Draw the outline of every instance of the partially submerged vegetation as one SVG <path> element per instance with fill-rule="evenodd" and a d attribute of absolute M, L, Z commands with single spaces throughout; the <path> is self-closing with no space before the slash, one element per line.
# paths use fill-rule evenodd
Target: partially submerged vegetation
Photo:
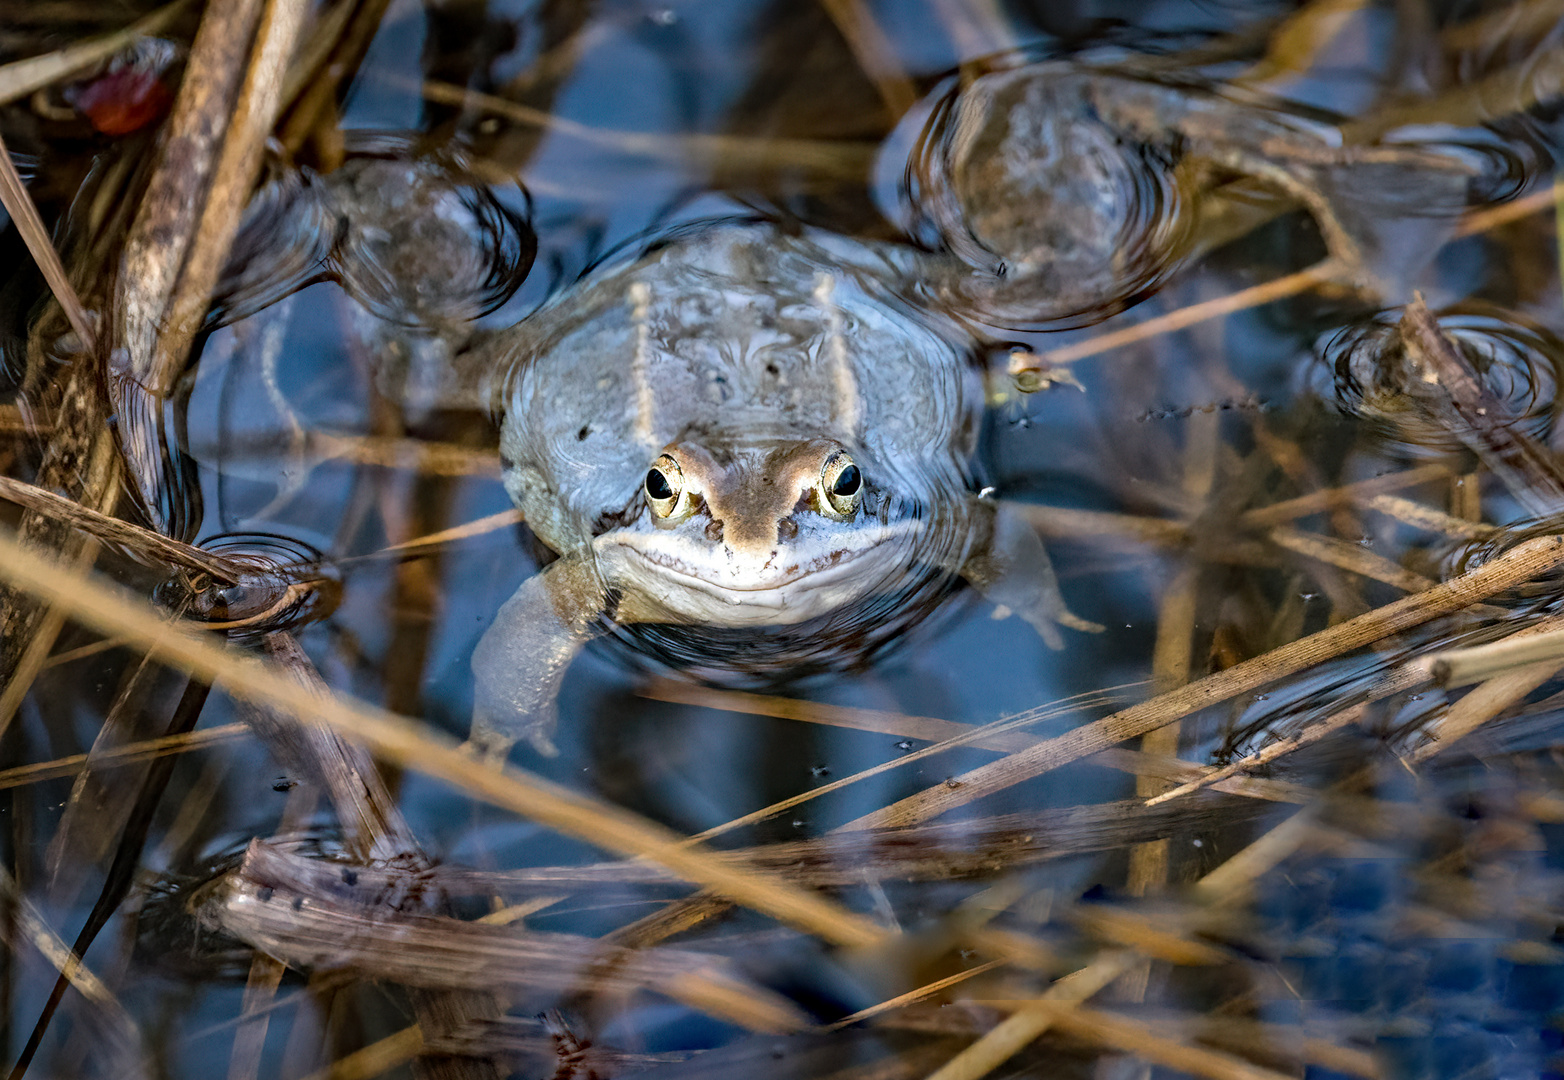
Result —
<path fill-rule="evenodd" d="M 1183 31 L 1009 23 L 987 4 L 908 5 L 949 42 L 939 63 L 903 55 L 878 4 L 757 7 L 747 79 L 717 122 L 644 132 L 582 121 L 555 106 L 596 54 L 643 38 L 699 72 L 699 42 L 656 35 L 710 16 L 701 5 L 628 16 L 565 3 L 523 13 L 359 0 L 187 0 L 160 8 L 64 1 L 5 15 L 0 193 L 14 225 L 0 359 L 0 790 L 6 791 L 3 1048 L 18 1075 L 381 1076 L 937 1077 L 1127 1074 L 1153 1066 L 1215 1078 L 1493 1076 L 1556 1070 L 1564 992 L 1559 699 L 1564 477 L 1558 461 L 1563 193 L 1554 182 L 1564 12 L 1551 0 L 1482 5 L 1256 4 L 1241 26 Z M 1053 662 L 960 612 L 903 667 L 762 693 L 636 673 L 582 675 L 567 706 L 565 756 L 493 769 L 457 746 L 466 724 L 468 629 L 514 560 L 516 513 L 493 510 L 498 464 L 489 417 L 468 408 L 402 410 L 350 354 L 357 427 L 318 404 L 344 394 L 327 352 L 290 361 L 280 341 L 312 318 L 272 300 L 319 277 L 340 238 L 242 230 L 256 188 L 281 207 L 301 165 L 327 174 L 358 153 L 454 158 L 474 177 L 532 191 L 540 256 L 508 318 L 691 197 L 716 190 L 777 215 L 867 236 L 892 232 L 869 199 L 875 150 L 949 65 L 976 71 L 1001 51 L 1109 48 L 1120 71 L 1176 83 L 1218 79 L 1235 101 L 1296 97 L 1352 114 L 1335 127 L 1363 164 L 1406 168 L 1406 140 L 1458 146 L 1473 164 L 1468 208 L 1450 215 L 1394 189 L 1301 210 L 1208 162 L 1184 170 L 1183 267 L 1155 297 L 1094 327 L 993 332 L 991 482 L 1051 543 L 1074 607 L 1111 628 Z M 419 129 L 367 150 L 351 93 L 379 85 L 418 104 Z M 1374 240 L 1384 297 L 1364 297 L 1326 235 L 1339 213 Z M 416 19 L 425 27 L 422 74 L 365 57 Z M 343 335 L 374 302 L 328 283 Z M 199 382 L 213 371 L 251 393 L 247 412 Z M 195 430 L 233 438 L 203 459 Z M 233 446 L 257 445 L 263 481 Z M 1340 100 L 1319 88 L 1346 69 Z"/>

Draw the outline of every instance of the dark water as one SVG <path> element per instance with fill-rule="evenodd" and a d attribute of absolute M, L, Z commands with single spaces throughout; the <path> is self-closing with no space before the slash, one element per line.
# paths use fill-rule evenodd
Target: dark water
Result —
<path fill-rule="evenodd" d="M 501 604 L 551 556 L 523 526 L 503 526 L 407 557 L 394 546 L 509 509 L 488 404 L 447 361 L 463 336 L 516 325 L 588 272 L 711 218 L 765 218 L 903 263 L 948 252 L 1003 279 L 920 272 L 897 288 L 971 347 L 991 379 L 971 484 L 1007 501 L 1069 512 L 1038 516 L 1070 611 L 1106 627 L 1051 651 L 1031 628 L 959 587 L 900 641 L 845 670 L 765 687 L 810 702 L 977 725 L 1062 702 L 1025 730 L 1046 738 L 1383 605 L 1557 528 L 1561 303 L 1557 230 L 1549 203 L 1495 222 L 1472 215 L 1546 192 L 1559 148 L 1559 21 L 1538 4 L 1368 4 L 1347 16 L 1298 73 L 1256 69 L 1292 6 L 1248 3 L 870 5 L 887 48 L 878 86 L 868 37 L 851 46 L 819 5 L 396 3 L 339 106 L 346 165 L 318 144 L 272 166 L 177 407 L 193 539 L 330 577 L 328 598 L 280 613 L 330 686 L 465 738 L 473 705 L 472 652 Z M 885 850 L 847 850 L 833 896 L 909 937 L 877 959 L 837 951 L 753 913 L 729 912 L 670 943 L 718 954 L 823 1024 L 995 956 L 971 935 L 992 907 L 995 927 L 1044 941 L 1071 971 L 1105 941 L 1079 913 L 1122 902 L 1138 925 L 1160 913 L 1221 957 L 1205 967 L 1156 962 L 1094 1003 L 1300 1076 L 1504 1077 L 1556 1072 L 1564 982 L 1556 681 L 1546 681 L 1463 746 L 1412 764 L 1455 691 L 1375 687 L 1405 656 L 1556 612 L 1557 584 L 1543 581 L 1185 717 L 1175 740 L 1142 748 L 1222 765 L 1365 700 L 1363 720 L 1259 773 L 1299 787 L 1321 827 L 1214 915 L 1189 886 L 1296 811 L 1296 803 L 1207 793 L 1164 820 L 1092 816 L 1107 804 L 1162 790 L 1101 760 L 1070 763 L 938 818 L 908 844 L 957 869 L 914 872 Z M 73 992 L 39 1044 L 33 1075 L 218 1076 L 230 1067 L 250 953 L 194 927 L 192 893 L 255 837 L 273 836 L 295 778 L 254 738 L 180 758 L 135 860 L 136 883 L 86 956 L 135 1023 L 130 1053 Z M 926 739 L 687 704 L 652 681 L 669 672 L 620 641 L 590 646 L 564 675 L 553 758 L 518 745 L 514 763 L 690 834 L 908 754 Z M 484 1028 L 502 1076 L 927 1076 L 1001 1016 L 979 1004 L 908 1014 L 902 1023 L 770 1039 L 661 995 L 559 990 L 507 984 L 511 1021 Z M 259 1076 L 304 1076 L 413 1022 L 416 1004 L 391 982 L 327 980 L 285 977 L 259 1060 Z M 603 853 L 410 772 L 394 783 L 408 825 L 437 864 L 497 871 L 596 863 Z M 58 841 L 69 779 L 11 789 L 8 868 L 43 921 L 72 941 L 107 877 L 111 845 Z M 1056 61 L 1038 96 L 1047 179 L 1012 199 L 1003 170 L 967 172 L 951 97 L 967 74 Z M 45 668 L 5 739 L 6 766 L 86 751 L 134 663 L 119 649 Z M 1244 163 L 1239 152 L 1288 160 L 1361 248 L 1363 274 L 1092 352 L 1093 339 L 1308 268 L 1334 251 L 1330 225 Z M 969 745 L 874 775 L 718 840 L 733 847 L 806 840 L 996 759 Z M 602 936 L 655 912 L 680 890 L 639 884 L 496 885 L 453 892 L 451 911 L 475 919 L 490 897 L 560 896 L 523 921 L 537 931 Z M 1425 298 L 1494 411 L 1463 413 L 1416 362 L 1396 329 L 1415 290 Z M 1136 1075 L 1137 1058 L 1071 1031 L 1049 1035 L 993 1076 Z M 3 1042 L 9 1060 L 28 1042 L 54 975 L 26 949 L 8 953 Z M 6 138 L 64 178 L 134 151 L 109 139 L 51 143 L 48 124 L 7 117 Z M 1438 464 L 1390 493 L 1429 512 L 1359 499 L 1274 521 L 1243 514 L 1313 492 Z M 930 1000 L 1000 1002 L 1038 995 L 1047 979 L 1019 964 Z M 10 286 L 5 369 L 19 380 L 35 283 L 19 272 Z M 140 690 L 155 727 L 179 710 L 180 682 L 163 673 Z M 560 1025 L 598 1047 L 594 1073 L 560 1066 Z M 1388 131 L 1394 153 L 1347 163 L 1328 148 Z M 338 853 L 334 816 L 321 808 L 304 825 L 317 853 Z M 220 689 L 199 705 L 199 730 L 242 718 Z M 213 619 L 274 602 L 268 594 L 206 597 Z M 1360 1054 L 1348 1061 L 1284 1048 L 1299 1034 Z M 5 442 L 8 474 L 29 477 L 39 448 Z M 1154 840 L 1166 840 L 1163 885 L 1144 876 Z M 1470 90 L 1502 72 L 1523 88 L 1506 96 Z M 1301 551 L 1297 533 L 1334 544 L 1323 559 Z M 139 589 L 168 598 L 146 573 L 117 569 Z M 95 640 L 67 627 L 56 654 Z M 1179 526 L 1147 541 L 1146 519 Z"/>

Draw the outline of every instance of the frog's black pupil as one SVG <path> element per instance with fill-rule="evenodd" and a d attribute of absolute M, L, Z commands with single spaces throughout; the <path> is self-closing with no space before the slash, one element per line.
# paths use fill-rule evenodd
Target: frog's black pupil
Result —
<path fill-rule="evenodd" d="M 832 494 L 844 498 L 850 497 L 857 493 L 861 485 L 861 475 L 856 465 L 848 465 L 838 476 L 832 488 Z"/>
<path fill-rule="evenodd" d="M 674 493 L 666 477 L 660 469 L 654 468 L 648 472 L 645 482 L 645 486 L 648 496 L 659 501 L 673 498 Z"/>

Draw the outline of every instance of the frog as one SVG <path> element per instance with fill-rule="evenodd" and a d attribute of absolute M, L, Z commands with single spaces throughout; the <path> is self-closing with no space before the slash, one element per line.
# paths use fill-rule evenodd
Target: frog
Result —
<path fill-rule="evenodd" d="M 473 653 L 477 692 L 471 740 L 486 753 L 502 752 L 518 734 L 547 751 L 561 679 L 580 647 L 611 627 L 678 626 L 698 636 L 715 628 L 765 634 L 797 627 L 816 655 L 836 648 L 849 658 L 894 634 L 964 579 L 1000 609 L 1029 623 L 1055 648 L 1063 645 L 1057 626 L 1099 629 L 1067 611 L 1042 542 L 1023 518 L 975 487 L 973 462 L 986 399 L 972 340 L 951 323 L 929 316 L 888 285 L 906 271 L 895 250 L 880 252 L 841 237 L 793 232 L 770 221 L 710 224 L 589 281 L 503 337 L 501 464 L 505 488 L 540 542 L 560 557 L 526 581 L 501 609 Z M 751 672 L 767 658 L 750 648 L 744 666 Z"/>
<path fill-rule="evenodd" d="M 1248 177 L 1302 203 L 1313 216 L 1344 284 L 1367 293 L 1379 287 L 1368 261 L 1371 240 L 1330 198 L 1331 179 L 1366 156 L 1334 147 L 1323 125 L 1282 112 L 1075 64 L 1044 62 L 984 74 L 931 108 L 915 171 L 922 219 L 939 234 L 928 247 L 850 237 L 768 221 L 719 221 L 687 226 L 628 261 L 596 270 L 498 338 L 489 365 L 498 381 L 503 485 L 538 540 L 557 557 L 502 606 L 472 655 L 476 686 L 471 745 L 487 756 L 503 755 L 517 737 L 550 753 L 562 677 L 586 642 L 613 632 L 676 664 L 721 653 L 723 639 L 748 641 L 709 677 L 756 672 L 776 657 L 779 674 L 829 655 L 847 663 L 879 648 L 965 582 L 1002 616 L 1028 623 L 1051 649 L 1064 646 L 1059 629 L 1102 630 L 1066 607 L 1046 550 L 1025 519 L 979 486 L 973 461 L 985 407 L 984 335 L 976 326 L 1078 325 L 1119 309 L 1177 267 L 1189 176 L 1202 170 Z M 1375 162 L 1436 171 L 1464 189 L 1464 169 L 1439 156 L 1410 151 Z"/>
<path fill-rule="evenodd" d="M 983 487 L 975 455 L 987 405 L 996 330 L 1076 327 L 1103 319 L 1151 293 L 1192 255 L 1188 223 L 1205 187 L 1237 177 L 1299 202 L 1313 218 L 1341 284 L 1366 295 L 1383 289 L 1372 230 L 1346 183 L 1362 169 L 1436 178 L 1439 197 L 1461 202 L 1470 176 L 1460 160 L 1417 148 L 1343 148 L 1330 124 L 1264 101 L 1072 61 L 1015 62 L 936 89 L 911 119 L 916 137 L 887 140 L 885 153 L 905 153 L 901 239 L 848 235 L 775 217 L 725 217 L 657 231 L 639 251 L 594 267 L 515 325 L 473 333 L 465 318 L 426 317 L 422 346 L 400 349 L 403 386 L 463 385 L 497 416 L 502 483 L 548 560 L 501 607 L 473 650 L 474 704 L 468 747 L 491 761 L 503 760 L 516 740 L 551 754 L 564 674 L 587 643 L 607 636 L 711 681 L 773 680 L 870 662 L 964 586 L 1061 649 L 1062 629 L 1093 633 L 1102 627 L 1068 610 L 1045 548 L 1025 519 Z M 327 264 L 350 293 L 413 309 L 464 291 L 447 278 L 483 260 L 422 252 L 396 259 L 397 276 L 428 274 L 388 291 L 383 259 L 364 258 L 403 237 L 461 239 L 462 198 L 397 195 L 401 182 L 437 185 L 438 172 L 393 164 L 310 186 L 318 206 L 341 219 Z M 398 221 L 442 206 L 438 230 Z"/>

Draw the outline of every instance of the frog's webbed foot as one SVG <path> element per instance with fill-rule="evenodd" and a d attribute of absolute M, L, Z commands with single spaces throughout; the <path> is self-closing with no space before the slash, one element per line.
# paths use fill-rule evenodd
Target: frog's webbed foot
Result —
<path fill-rule="evenodd" d="M 989 518 L 989 543 L 981 554 L 969 558 L 959 572 L 994 606 L 996 619 L 1016 614 L 1036 629 L 1050 649 L 1061 649 L 1065 645 L 1057 627 L 1062 626 L 1085 632 L 1100 633 L 1105 627 L 1073 615 L 1065 605 L 1049 556 L 1038 534 L 1021 515 L 1001 502 L 973 497 L 972 513 Z"/>
<path fill-rule="evenodd" d="M 1266 106 L 1117 73 L 1047 61 L 983 76 L 961 91 L 948 110 L 939 113 L 915 168 L 921 207 L 960 265 L 934 277 L 938 288 L 995 325 L 1034 324 L 1104 315 L 1142 295 L 1198 248 L 1237 234 L 1202 218 L 1202 236 L 1192 237 L 1190 203 L 1206 195 L 1212 180 L 1237 174 L 1301 204 L 1316 222 L 1330 256 L 1325 268 L 1338 283 L 1380 299 L 1395 300 L 1431 256 L 1464 207 L 1473 170 L 1469 161 L 1436 147 L 1405 144 L 1343 147 L 1332 129 Z M 1253 213 L 1239 213 L 1239 229 L 1254 227 Z"/>
<path fill-rule="evenodd" d="M 587 557 L 575 555 L 562 558 L 526 580 L 501 609 L 475 649 L 472 665 L 476 680 L 471 734 L 465 749 L 488 762 L 501 762 L 517 739 L 526 739 L 538 752 L 551 756 L 557 752 L 551 738 L 558 724 L 557 697 L 568 666 L 593 634 L 606 602 L 604 590 Z"/>

